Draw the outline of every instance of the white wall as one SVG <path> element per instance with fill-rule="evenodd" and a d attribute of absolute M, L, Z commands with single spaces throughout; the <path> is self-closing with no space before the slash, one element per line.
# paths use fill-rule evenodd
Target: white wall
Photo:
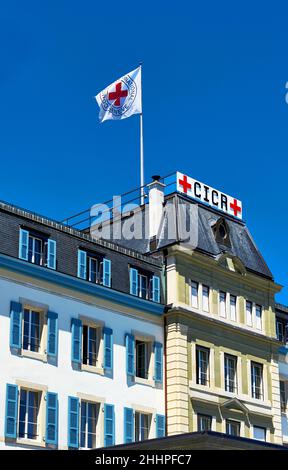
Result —
<path fill-rule="evenodd" d="M 6 383 L 13 383 L 17 380 L 23 380 L 47 386 L 49 391 L 58 393 L 59 405 L 59 448 L 67 447 L 68 395 L 76 396 L 77 392 L 101 397 L 105 397 L 106 403 L 115 405 L 115 431 L 116 443 L 123 443 L 123 408 L 137 404 L 154 409 L 160 414 L 165 414 L 164 401 L 164 391 L 163 386 L 159 389 L 138 383 L 128 387 L 126 373 L 126 353 L 124 345 L 125 333 L 135 330 L 146 334 L 155 336 L 156 341 L 163 343 L 163 327 L 154 323 L 122 314 L 61 295 L 56 295 L 43 289 L 28 286 L 0 278 L 0 365 L 1 369 L 0 390 L 0 446 L 4 445 L 5 406 L 6 394 Z M 58 367 L 33 359 L 11 355 L 9 343 L 10 325 L 10 300 L 18 301 L 21 297 L 37 302 L 49 305 L 49 309 L 58 313 L 59 320 Z M 114 343 L 114 356 L 113 379 L 89 372 L 73 370 L 71 363 L 71 340 L 70 325 L 72 317 L 76 318 L 79 314 L 105 322 L 105 325 L 113 329 Z M 153 422 L 152 436 L 155 437 L 155 423 Z"/>

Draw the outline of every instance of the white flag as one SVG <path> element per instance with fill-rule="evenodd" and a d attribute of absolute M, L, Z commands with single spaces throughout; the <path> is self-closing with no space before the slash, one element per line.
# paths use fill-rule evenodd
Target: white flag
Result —
<path fill-rule="evenodd" d="M 111 119 L 118 120 L 127 118 L 134 114 L 142 114 L 142 101 L 141 78 L 141 67 L 138 68 L 129 73 L 117 80 L 102 91 L 95 97 L 100 109 L 99 116 L 100 122 Z"/>

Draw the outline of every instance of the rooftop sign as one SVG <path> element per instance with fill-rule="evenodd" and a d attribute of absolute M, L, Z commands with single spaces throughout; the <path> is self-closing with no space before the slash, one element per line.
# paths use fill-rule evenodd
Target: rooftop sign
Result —
<path fill-rule="evenodd" d="M 232 216 L 238 219 L 242 220 L 242 202 L 239 200 L 200 182 L 177 171 L 176 175 L 177 187 L 177 191 L 188 196 L 195 200 L 210 206 L 214 208 Z"/>

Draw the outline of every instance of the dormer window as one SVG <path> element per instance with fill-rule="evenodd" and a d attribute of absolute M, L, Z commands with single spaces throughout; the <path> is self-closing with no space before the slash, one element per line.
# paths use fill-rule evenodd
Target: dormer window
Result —
<path fill-rule="evenodd" d="M 212 227 L 216 242 L 220 244 L 223 244 L 230 247 L 229 228 L 227 224 L 227 223 L 223 217 L 221 217 Z"/>
<path fill-rule="evenodd" d="M 219 234 L 222 239 L 225 240 L 227 236 L 227 231 L 226 227 L 224 223 L 222 223 L 219 225 L 218 232 Z"/>
<path fill-rule="evenodd" d="M 130 267 L 130 273 L 129 271 L 130 281 L 130 294 L 141 298 L 147 300 L 151 300 L 158 303 L 160 302 L 160 280 L 159 276 L 153 275 L 152 273 L 134 268 Z"/>
<path fill-rule="evenodd" d="M 44 266 L 52 269 L 56 269 L 56 241 L 44 235 L 33 230 L 27 230 L 23 228 L 20 228 L 19 237 L 19 258 L 21 259 L 40 266 Z"/>
<path fill-rule="evenodd" d="M 103 285 L 107 287 L 111 287 L 111 261 L 101 255 L 79 249 L 78 252 L 78 263 L 77 276 L 80 278 L 88 281 L 95 284 L 99 284 Z"/>

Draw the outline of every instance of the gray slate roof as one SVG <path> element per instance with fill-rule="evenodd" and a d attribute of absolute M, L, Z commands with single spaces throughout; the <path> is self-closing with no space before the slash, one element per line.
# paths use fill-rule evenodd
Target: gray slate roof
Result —
<path fill-rule="evenodd" d="M 245 223 L 225 214 L 188 199 L 176 193 L 167 197 L 165 203 L 164 212 L 157 239 L 155 251 L 160 251 L 169 246 L 175 244 L 182 244 L 215 258 L 225 252 L 237 257 L 241 260 L 246 269 L 268 278 L 273 279 L 272 274 L 256 245 Z M 228 227 L 230 242 L 230 246 L 222 245 L 216 241 L 212 226 L 221 218 L 224 219 Z M 149 253 L 150 249 L 150 245 L 148 235 L 138 240 L 134 239 L 117 241 L 120 245 L 127 246 L 131 249 L 144 253 Z M 187 232 L 190 227 L 190 238 L 187 238 Z M 144 220 L 142 220 L 142 230 L 144 235 Z"/>

